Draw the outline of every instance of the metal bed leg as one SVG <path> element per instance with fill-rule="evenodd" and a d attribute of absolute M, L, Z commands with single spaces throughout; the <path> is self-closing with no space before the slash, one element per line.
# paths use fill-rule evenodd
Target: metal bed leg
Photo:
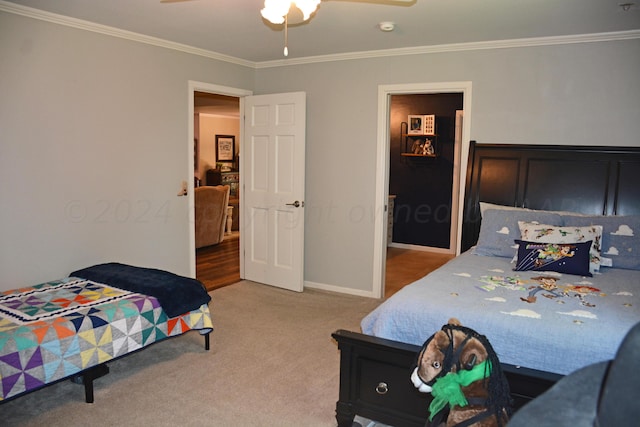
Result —
<path fill-rule="evenodd" d="M 94 401 L 93 379 L 88 376 L 84 376 L 83 379 L 84 386 L 85 390 L 85 402 L 88 403 L 93 403 Z"/>
<path fill-rule="evenodd" d="M 94 396 L 93 381 L 109 373 L 109 369 L 107 365 L 103 363 L 88 369 L 78 374 L 71 377 L 71 381 L 77 384 L 83 384 L 85 389 L 85 403 L 94 403 Z"/>

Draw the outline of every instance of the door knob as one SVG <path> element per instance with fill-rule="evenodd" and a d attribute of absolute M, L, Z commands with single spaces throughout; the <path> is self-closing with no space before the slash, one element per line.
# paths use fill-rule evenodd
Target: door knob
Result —
<path fill-rule="evenodd" d="M 302 202 L 302 203 L 296 200 L 294 203 L 288 203 L 285 205 L 289 206 L 293 206 L 297 208 L 301 206 L 304 206 L 304 202 Z"/>

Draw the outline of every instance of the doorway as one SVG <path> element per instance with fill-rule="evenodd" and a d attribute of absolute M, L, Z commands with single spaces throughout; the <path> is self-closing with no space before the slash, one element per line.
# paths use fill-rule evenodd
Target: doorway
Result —
<path fill-rule="evenodd" d="M 451 232 L 455 225 L 455 215 L 452 215 L 454 199 L 453 192 L 455 184 L 453 173 L 457 159 L 455 155 L 457 111 L 462 109 L 463 94 L 459 93 L 429 93 L 427 94 L 394 94 L 390 96 L 389 117 L 390 142 L 389 161 L 389 197 L 394 200 L 389 205 L 391 219 L 389 225 L 390 246 L 442 253 L 455 253 L 455 234 Z M 409 129 L 409 119 L 421 124 L 421 129 Z M 427 118 L 430 122 L 427 127 Z"/>
<path fill-rule="evenodd" d="M 208 291 L 235 283 L 240 280 L 239 227 L 239 171 L 238 166 L 240 115 L 239 97 L 196 91 L 194 97 L 194 187 L 229 185 L 230 190 L 224 235 L 222 241 L 213 245 L 199 247 L 196 244 L 196 278 L 202 282 Z M 220 136 L 234 141 L 233 156 L 227 157 L 233 161 L 220 162 L 217 156 L 218 152 L 216 145 Z"/>
<path fill-rule="evenodd" d="M 463 95 L 459 93 L 431 93 L 427 94 L 395 94 L 390 96 L 390 107 L 389 124 L 390 134 L 389 173 L 389 238 L 386 254 L 385 297 L 389 297 L 404 286 L 426 275 L 451 259 L 455 250 L 455 215 L 451 215 L 454 210 L 454 185 L 455 145 L 461 143 L 456 138 L 456 130 L 459 118 L 457 114 L 462 108 Z"/>
<path fill-rule="evenodd" d="M 195 250 L 194 207 L 194 189 L 200 185 L 207 185 L 207 171 L 218 168 L 215 150 L 216 134 L 228 135 L 232 132 L 236 144 L 236 153 L 239 153 L 242 131 L 240 124 L 240 112 L 242 108 L 243 97 L 251 95 L 250 91 L 198 82 L 189 81 L 189 133 L 188 137 L 189 155 L 194 161 L 190 162 L 189 173 L 193 178 L 188 183 L 189 211 L 190 255 L 191 277 L 204 278 L 205 286 L 213 288 L 238 281 L 242 275 L 242 260 L 239 247 L 239 219 L 230 232 L 220 244 Z M 230 202 L 238 204 L 233 206 L 237 220 L 240 216 L 241 204 L 240 197 L 230 197 Z M 229 125 L 235 120 L 237 131 L 231 132 Z M 200 114 L 207 123 L 204 127 L 200 121 Z M 222 264 L 217 268 L 212 268 L 211 265 Z"/>
<path fill-rule="evenodd" d="M 462 213 L 459 207 L 464 195 L 464 187 L 459 185 L 463 181 L 462 172 L 466 170 L 469 142 L 471 108 L 471 82 L 448 82 L 444 83 L 433 83 L 398 85 L 384 85 L 379 87 L 378 96 L 378 133 L 377 156 L 376 193 L 376 206 L 381 207 L 375 211 L 385 213 L 376 217 L 374 247 L 374 273 L 373 296 L 383 297 L 385 292 L 387 246 L 390 220 L 389 222 L 389 182 L 392 132 L 403 133 L 392 127 L 391 100 L 394 95 L 456 94 L 462 94 L 462 112 L 465 118 L 459 130 L 459 142 L 452 147 L 450 156 L 453 161 L 452 175 L 453 183 L 451 194 L 450 231 L 450 240 L 448 249 L 442 252 L 450 254 L 451 256 L 459 254 L 459 244 L 461 235 Z M 428 115 L 428 111 L 416 111 L 416 115 Z M 454 110 L 453 117 L 459 116 Z"/>
<path fill-rule="evenodd" d="M 242 116 L 237 141 L 244 142 L 246 130 L 249 141 L 243 148 L 244 153 L 238 160 L 240 172 L 238 176 L 239 204 L 239 229 L 243 231 L 239 239 L 240 277 L 270 285 L 298 291 L 303 291 L 304 243 L 304 209 L 304 156 L 306 116 L 306 92 L 296 92 L 253 96 L 249 91 L 189 81 L 188 127 L 188 147 L 190 177 L 186 187 L 189 205 L 189 234 L 191 269 L 191 276 L 196 277 L 194 186 L 195 182 L 195 140 L 194 109 L 196 92 L 205 92 L 239 98 L 239 110 Z M 229 154 L 232 143 L 226 137 L 223 149 Z M 274 199 L 266 206 L 260 205 L 268 198 Z M 261 191 L 269 197 L 256 197 Z M 286 167 L 278 167 L 283 165 L 282 159 L 287 159 Z M 216 144 L 216 149 L 221 150 L 220 144 Z M 265 130 L 258 135 L 259 128 Z M 277 139 L 279 144 L 271 143 Z"/>

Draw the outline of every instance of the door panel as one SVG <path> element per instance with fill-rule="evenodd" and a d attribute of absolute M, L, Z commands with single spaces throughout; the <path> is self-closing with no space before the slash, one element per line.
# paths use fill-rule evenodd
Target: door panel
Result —
<path fill-rule="evenodd" d="M 245 250 L 244 265 L 245 279 L 298 291 L 303 291 L 304 204 L 305 128 L 306 124 L 305 111 L 306 95 L 301 92 L 293 93 L 253 96 L 245 98 L 245 125 L 244 179 L 247 184 L 243 188 L 246 217 L 244 239 Z"/>

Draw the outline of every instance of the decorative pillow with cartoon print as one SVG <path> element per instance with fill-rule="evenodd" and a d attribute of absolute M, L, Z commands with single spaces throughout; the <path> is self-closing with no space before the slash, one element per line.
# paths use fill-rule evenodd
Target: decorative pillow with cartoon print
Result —
<path fill-rule="evenodd" d="M 591 241 L 578 243 L 553 243 L 533 242 L 521 240 L 514 240 L 518 245 L 518 250 L 515 271 L 552 271 L 569 274 L 592 277 L 592 275 L 589 269 L 589 254 L 592 243 Z"/>
<path fill-rule="evenodd" d="M 589 271 L 592 273 L 598 272 L 601 264 L 601 246 L 603 229 L 602 225 L 575 226 L 571 225 L 563 226 L 556 226 L 529 222 L 519 221 L 518 224 L 520 231 L 522 240 L 533 242 L 548 243 L 579 243 L 588 241 L 592 242 L 589 252 Z"/>

